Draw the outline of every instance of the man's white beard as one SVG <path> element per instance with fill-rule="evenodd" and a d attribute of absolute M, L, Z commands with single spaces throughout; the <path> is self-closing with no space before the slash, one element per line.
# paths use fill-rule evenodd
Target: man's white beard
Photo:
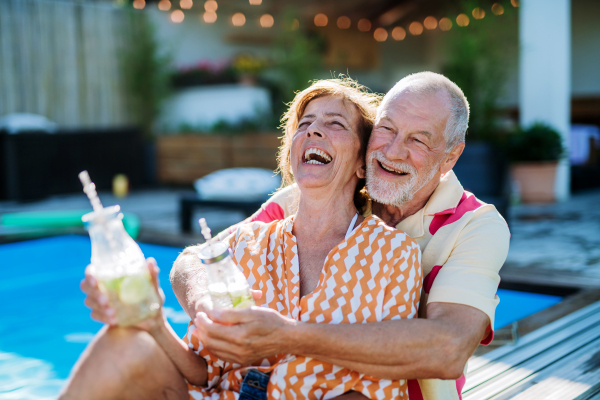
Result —
<path fill-rule="evenodd" d="M 374 151 L 369 154 L 367 161 L 366 176 L 366 184 L 370 197 L 376 201 L 382 204 L 400 207 L 413 199 L 414 195 L 428 183 L 429 183 L 438 170 L 439 163 L 429 170 L 426 175 L 420 176 L 415 167 L 409 164 L 402 162 L 393 162 L 388 160 L 381 151 Z M 376 165 L 373 160 L 377 160 L 395 170 L 411 174 L 409 180 L 402 184 L 394 183 L 378 178 L 375 172 Z"/>

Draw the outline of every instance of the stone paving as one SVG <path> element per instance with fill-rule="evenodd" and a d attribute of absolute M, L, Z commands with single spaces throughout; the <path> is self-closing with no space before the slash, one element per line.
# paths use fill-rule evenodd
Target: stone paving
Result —
<path fill-rule="evenodd" d="M 546 205 L 521 205 L 513 207 L 510 212 L 509 225 L 511 233 L 511 241 L 509 255 L 503 270 L 507 272 L 523 271 L 532 276 L 537 273 L 548 276 L 579 277 L 583 284 L 585 279 L 597 287 L 600 282 L 600 190 L 597 189 L 573 195 L 568 201 Z"/>

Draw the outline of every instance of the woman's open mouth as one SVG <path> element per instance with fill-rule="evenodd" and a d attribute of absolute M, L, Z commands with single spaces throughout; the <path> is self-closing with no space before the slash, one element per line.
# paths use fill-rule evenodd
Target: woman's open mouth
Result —
<path fill-rule="evenodd" d="M 308 164 L 324 165 L 329 163 L 332 161 L 332 157 L 327 153 L 322 150 L 315 148 L 310 148 L 305 151 L 303 159 L 303 163 Z"/>
<path fill-rule="evenodd" d="M 408 175 L 409 173 L 405 171 L 398 170 L 391 167 L 385 165 L 378 160 L 377 161 L 377 162 L 381 168 L 385 171 L 395 175 L 402 176 Z"/>

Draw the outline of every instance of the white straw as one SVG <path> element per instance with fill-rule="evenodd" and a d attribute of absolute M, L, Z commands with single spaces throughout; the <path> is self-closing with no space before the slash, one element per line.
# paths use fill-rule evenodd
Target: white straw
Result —
<path fill-rule="evenodd" d="M 103 210 L 103 207 L 98 196 L 95 185 L 91 180 L 88 172 L 85 170 L 80 172 L 78 176 L 83 186 L 83 190 L 86 194 L 90 201 L 94 211 L 97 212 Z"/>
<path fill-rule="evenodd" d="M 203 236 L 208 244 L 211 255 L 211 257 L 214 257 L 214 255 L 211 242 L 210 242 L 212 237 L 210 228 L 207 225 L 205 218 L 200 218 L 199 220 L 199 224 L 201 228 L 201 232 Z"/>

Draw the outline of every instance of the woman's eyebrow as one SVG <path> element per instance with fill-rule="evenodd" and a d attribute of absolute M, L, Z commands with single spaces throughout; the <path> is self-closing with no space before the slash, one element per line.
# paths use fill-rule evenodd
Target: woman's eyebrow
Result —
<path fill-rule="evenodd" d="M 303 115 L 301 118 L 301 120 L 307 118 L 314 118 L 317 116 L 313 114 L 306 114 L 308 115 Z"/>
<path fill-rule="evenodd" d="M 340 113 L 331 112 L 324 114 L 329 117 L 336 116 L 343 118 L 345 120 L 347 120 L 345 116 L 342 114 Z"/>

